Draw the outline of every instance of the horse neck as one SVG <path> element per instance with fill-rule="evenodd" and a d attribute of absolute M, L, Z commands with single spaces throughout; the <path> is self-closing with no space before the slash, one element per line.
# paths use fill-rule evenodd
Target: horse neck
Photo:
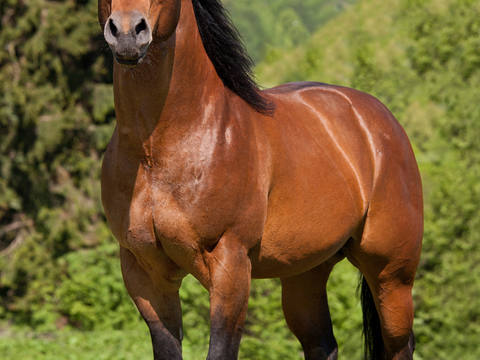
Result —
<path fill-rule="evenodd" d="M 206 112 L 211 105 L 213 96 L 217 101 L 227 93 L 223 84 L 205 51 L 196 23 L 192 5 L 190 0 L 183 0 L 181 16 L 176 30 L 172 37 L 164 43 L 152 43 L 143 64 L 131 70 L 125 69 L 118 64 L 114 63 L 114 89 L 118 136 L 123 139 L 117 143 L 135 142 L 139 145 L 151 137 L 154 132 L 157 137 L 173 126 L 189 128 L 192 122 L 202 122 L 201 114 Z"/>

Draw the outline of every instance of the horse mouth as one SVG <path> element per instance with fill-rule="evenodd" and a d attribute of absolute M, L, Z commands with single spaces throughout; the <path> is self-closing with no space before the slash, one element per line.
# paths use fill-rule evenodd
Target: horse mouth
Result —
<path fill-rule="evenodd" d="M 145 50 L 138 58 L 134 59 L 129 59 L 121 58 L 114 54 L 114 57 L 117 63 L 121 65 L 126 68 L 133 68 L 142 63 L 147 52 L 147 49 L 145 49 Z"/>

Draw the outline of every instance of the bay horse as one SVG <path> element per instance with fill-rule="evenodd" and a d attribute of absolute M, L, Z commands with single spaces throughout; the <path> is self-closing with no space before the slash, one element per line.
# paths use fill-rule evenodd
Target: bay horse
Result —
<path fill-rule="evenodd" d="M 285 84 L 268 90 L 259 90 L 252 76 L 252 64 L 225 9 L 219 0 L 98 0 L 99 20 L 114 57 L 114 94 L 117 124 L 102 163 L 102 200 L 109 225 L 120 246 L 121 267 L 126 288 L 150 330 L 155 360 L 182 360 L 182 318 L 179 294 L 182 279 L 190 272 L 209 291 L 211 324 L 208 360 L 236 360 L 247 310 L 251 278 L 281 278 L 282 305 L 287 324 L 303 346 L 305 359 L 336 359 L 338 351 L 327 304 L 326 283 L 333 266 L 346 257 L 362 274 L 361 286 L 367 359 L 412 359 L 414 349 L 412 288 L 421 250 L 423 231 L 423 206 L 421 180 L 412 149 L 405 133 L 390 111 L 374 97 L 353 89 L 311 82 Z"/>

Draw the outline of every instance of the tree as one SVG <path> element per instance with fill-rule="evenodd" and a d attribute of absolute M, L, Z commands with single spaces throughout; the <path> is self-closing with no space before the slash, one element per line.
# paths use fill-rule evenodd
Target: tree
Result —
<path fill-rule="evenodd" d="M 116 257 L 116 247 L 106 225 L 99 197 L 99 177 L 101 157 L 113 130 L 114 114 L 111 84 L 111 57 L 101 49 L 95 1 L 76 1 L 54 2 L 39 0 L 7 1 L 0 5 L 1 23 L 0 46 L 8 51 L 0 53 L 0 165 L 0 247 L 3 251 L 0 260 L 0 292 L 2 296 L 0 318 L 9 319 L 18 324 L 50 328 L 66 323 L 85 328 L 92 328 L 91 315 L 95 295 L 88 291 L 88 286 L 77 272 L 95 262 L 109 266 L 97 269 L 121 282 L 112 262 Z M 66 278 L 72 280 L 80 289 L 85 285 L 85 291 L 76 293 L 77 298 L 73 300 L 71 291 L 64 287 Z M 114 284 L 108 291 L 115 298 L 127 298 Z M 79 315 L 78 301 L 84 301 L 84 312 L 85 318 Z M 118 300 L 112 300 L 108 307 L 116 309 L 122 306 Z M 83 298 L 87 292 L 91 298 Z"/>
<path fill-rule="evenodd" d="M 234 0 L 225 0 L 224 3 L 230 11 L 234 22 L 244 39 L 250 55 L 254 61 L 258 62 L 269 56 L 275 56 L 283 51 L 307 42 L 312 33 L 321 27 L 329 20 L 351 5 L 357 2 L 357 0 L 306 0 L 302 1 L 282 0 Z"/>

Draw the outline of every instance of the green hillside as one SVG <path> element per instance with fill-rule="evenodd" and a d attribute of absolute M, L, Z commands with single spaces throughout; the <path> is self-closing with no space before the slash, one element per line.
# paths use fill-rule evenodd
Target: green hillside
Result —
<path fill-rule="evenodd" d="M 112 58 L 99 32 L 96 0 L 7 0 L 0 2 L 0 355 L 1 359 L 134 359 L 150 357 L 151 347 L 148 332 L 124 289 L 119 267 L 118 248 L 106 225 L 99 195 L 100 162 L 115 124 L 112 93 Z M 480 117 L 480 2 L 467 0 L 364 0 L 358 1 L 282 0 L 225 0 L 255 62 L 261 85 L 272 86 L 288 81 L 312 80 L 354 87 L 375 95 L 389 107 L 409 134 L 414 146 L 424 182 L 426 210 L 424 249 L 414 292 L 416 310 L 417 360 L 480 359 Z M 254 281 L 241 353 L 242 359 L 301 359 L 301 348 L 286 327 L 281 310 L 279 280 Z M 341 358 L 361 360 L 361 315 L 355 292 L 357 272 L 345 260 L 334 271 L 328 286 L 329 301 Z M 205 357 L 208 343 L 208 295 L 193 277 L 186 277 L 182 290 L 185 336 L 185 360 Z"/>
<path fill-rule="evenodd" d="M 359 0 L 305 0 L 301 1 L 283 0 L 224 0 L 224 3 L 229 10 L 236 26 L 245 42 L 250 55 L 254 61 L 258 62 L 272 54 L 288 50 L 306 42 L 314 32 L 320 28 L 328 21 L 355 4 Z"/>

